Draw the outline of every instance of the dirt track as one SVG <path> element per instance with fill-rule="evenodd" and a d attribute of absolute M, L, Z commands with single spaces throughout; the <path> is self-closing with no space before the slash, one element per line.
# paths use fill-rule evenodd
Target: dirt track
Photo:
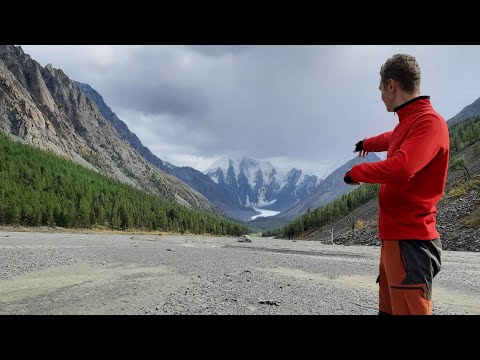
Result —
<path fill-rule="evenodd" d="M 0 232 L 0 314 L 376 314 L 378 286 L 375 282 L 378 270 L 379 247 L 326 245 L 316 242 L 281 240 L 254 238 L 252 243 L 240 243 L 234 238 L 179 236 L 82 234 L 56 233 Z M 435 279 L 433 288 L 434 314 L 480 314 L 480 253 L 454 252 L 444 251 L 442 269 Z"/>

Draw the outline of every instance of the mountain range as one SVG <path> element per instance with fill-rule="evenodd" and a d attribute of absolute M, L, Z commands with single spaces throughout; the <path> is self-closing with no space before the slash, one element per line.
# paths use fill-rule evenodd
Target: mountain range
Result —
<path fill-rule="evenodd" d="M 224 188 L 243 206 L 249 206 L 279 211 L 283 211 L 290 207 L 293 203 L 300 201 L 313 191 L 323 180 L 314 175 L 306 175 L 300 170 L 294 168 L 290 170 L 280 170 L 267 162 L 244 157 L 240 159 L 224 159 L 219 161 L 210 169 L 205 172 L 215 183 Z"/>

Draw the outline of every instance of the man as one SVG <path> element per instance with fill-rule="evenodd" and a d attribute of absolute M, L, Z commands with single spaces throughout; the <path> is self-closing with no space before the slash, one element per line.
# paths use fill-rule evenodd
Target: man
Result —
<path fill-rule="evenodd" d="M 378 232 L 381 243 L 379 286 L 379 314 L 406 315 L 430 315 L 432 310 L 432 280 L 441 268 L 441 245 L 440 236 L 436 228 L 436 205 L 444 193 L 449 157 L 449 134 L 446 122 L 432 107 L 429 96 L 420 96 L 420 68 L 414 56 L 402 54 L 395 54 L 381 68 L 380 92 L 388 112 L 395 112 L 398 116 L 399 122 L 393 131 L 359 141 L 356 145 L 354 152 L 359 152 L 359 156 L 363 157 L 370 152 L 388 151 L 386 160 L 373 163 L 364 163 L 353 166 L 345 175 L 344 179 L 347 184 L 372 183 L 380 183 Z"/>

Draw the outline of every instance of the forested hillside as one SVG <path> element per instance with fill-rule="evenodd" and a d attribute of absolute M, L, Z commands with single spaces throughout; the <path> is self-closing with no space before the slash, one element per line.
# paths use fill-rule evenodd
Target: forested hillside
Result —
<path fill-rule="evenodd" d="M 46 225 L 51 226 L 88 228 L 98 226 L 114 229 L 124 229 L 128 228 L 177 232 L 202 233 L 209 233 L 217 235 L 239 235 L 248 232 L 247 227 L 210 213 L 191 209 L 172 203 L 97 173 L 67 159 L 27 145 L 14 142 L 5 135 L 0 133 L 0 224 L 35 226 Z"/>

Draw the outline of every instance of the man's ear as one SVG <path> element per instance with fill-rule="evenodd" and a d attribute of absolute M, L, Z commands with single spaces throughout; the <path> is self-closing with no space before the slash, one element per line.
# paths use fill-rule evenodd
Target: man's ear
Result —
<path fill-rule="evenodd" d="M 394 92 L 396 89 L 396 84 L 394 80 L 392 79 L 388 79 L 387 86 L 388 91 L 390 92 Z"/>

